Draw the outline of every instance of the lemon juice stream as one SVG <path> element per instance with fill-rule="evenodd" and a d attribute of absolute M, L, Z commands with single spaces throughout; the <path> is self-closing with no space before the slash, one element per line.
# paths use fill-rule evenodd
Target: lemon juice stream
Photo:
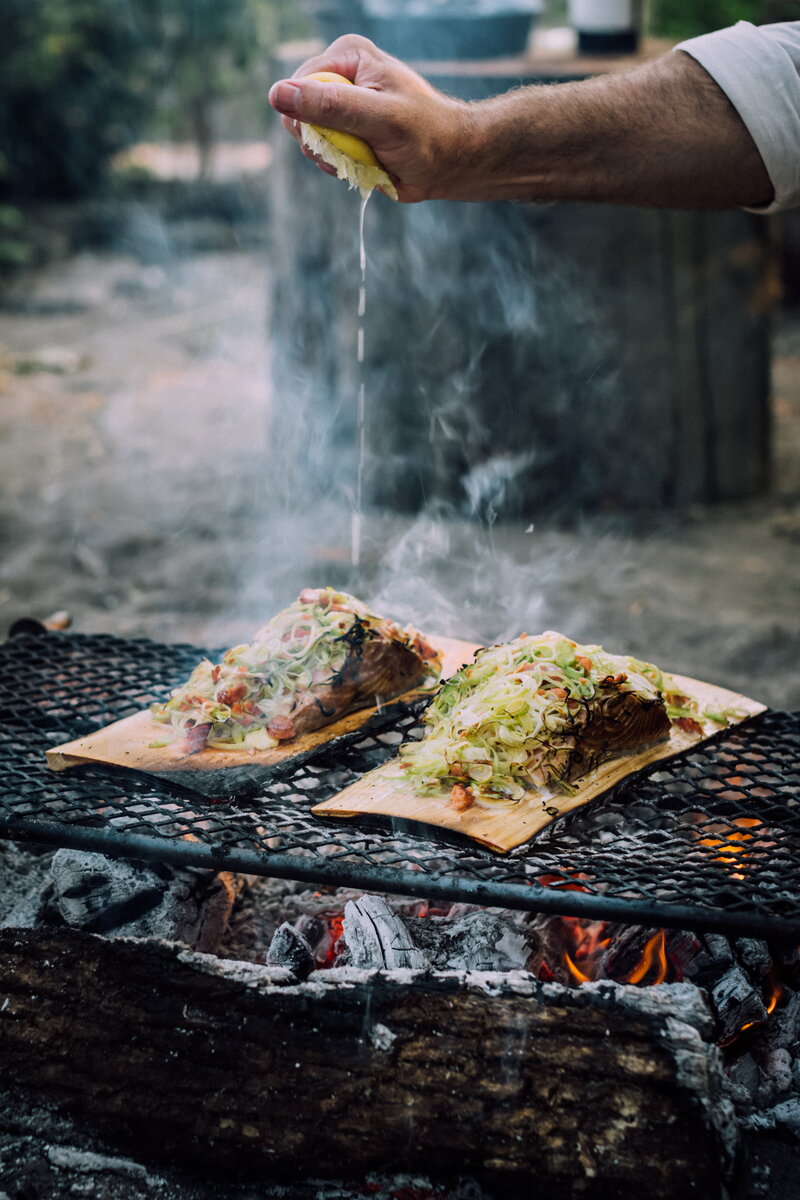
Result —
<path fill-rule="evenodd" d="M 365 359 L 365 339 L 364 322 L 366 307 L 366 260 L 365 237 L 365 211 L 371 192 L 363 192 L 361 198 L 359 218 L 359 250 L 360 284 L 358 294 L 357 359 L 358 369 L 357 373 L 358 385 L 356 431 L 357 461 L 353 511 L 351 517 L 351 565 L 355 570 L 359 567 L 361 560 L 363 485 L 366 444 L 366 392 L 364 363 Z"/>

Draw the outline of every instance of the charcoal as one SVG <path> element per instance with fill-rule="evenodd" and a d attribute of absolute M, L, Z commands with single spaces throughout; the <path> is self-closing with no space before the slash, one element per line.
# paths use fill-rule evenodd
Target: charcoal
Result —
<path fill-rule="evenodd" d="M 285 967 L 292 971 L 298 979 L 305 980 L 315 968 L 315 959 L 309 944 L 300 932 L 286 921 L 276 931 L 271 941 L 266 958 L 267 965 Z"/>
<path fill-rule="evenodd" d="M 699 936 L 689 931 L 679 931 L 668 931 L 666 947 L 668 959 L 679 973 L 679 978 L 694 979 L 694 963 L 703 949 Z"/>
<path fill-rule="evenodd" d="M 750 1093 L 754 1092 L 760 1081 L 760 1074 L 759 1067 L 751 1053 L 746 1053 L 733 1063 L 728 1072 L 728 1078 L 733 1082 L 747 1088 Z"/>
<path fill-rule="evenodd" d="M 211 952 L 217 947 L 227 924 L 240 883 L 234 877 L 205 869 L 172 867 L 111 858 L 98 853 L 59 849 L 53 857 L 50 869 L 54 904 L 61 918 L 67 925 L 90 932 L 130 937 L 154 937 L 186 943 L 193 948 Z"/>
<path fill-rule="evenodd" d="M 734 961 L 734 955 L 730 942 L 725 936 L 720 934 L 708 933 L 703 936 L 703 941 L 709 955 L 717 964 L 718 968 L 732 965 Z"/>
<path fill-rule="evenodd" d="M 748 1114 L 752 1111 L 753 1103 L 753 1095 L 747 1088 L 726 1078 L 724 1082 L 724 1094 L 733 1106 L 737 1115 Z"/>
<path fill-rule="evenodd" d="M 50 880 L 50 864 L 52 853 L 38 853 L 9 841 L 1 841 L 0 846 L 0 928 L 33 928 L 44 923 L 51 889 Z"/>
<path fill-rule="evenodd" d="M 800 1038 L 800 993 L 792 992 L 784 996 L 783 1001 L 770 1017 L 767 1037 L 770 1047 L 784 1047 L 788 1049 L 793 1048 Z"/>
<path fill-rule="evenodd" d="M 773 955 L 775 963 L 780 969 L 781 977 L 795 987 L 800 988 L 800 946 L 793 946 L 789 947 L 782 945 L 773 947 Z"/>
<path fill-rule="evenodd" d="M 723 935 L 715 934 L 704 934 L 702 938 L 701 948 L 692 961 L 690 975 L 693 982 L 704 987 L 712 987 L 724 972 L 733 965 L 735 960 L 733 950 L 729 941 Z"/>
<path fill-rule="evenodd" d="M 781 1069 L 785 1062 L 778 1061 L 775 1065 L 776 1069 L 769 1073 L 762 1071 L 762 1078 L 754 1096 L 754 1101 L 757 1109 L 769 1109 L 772 1104 L 777 1104 L 787 1098 L 787 1092 L 792 1091 L 793 1080 L 791 1075 Z"/>
<path fill-rule="evenodd" d="M 347 902 L 344 911 L 344 939 L 348 948 L 350 964 L 357 967 L 382 969 L 413 968 L 423 969 L 429 966 L 427 956 L 415 946 L 404 921 L 390 909 L 387 903 L 381 896 L 365 895 L 358 900 Z"/>
<path fill-rule="evenodd" d="M 770 1051 L 763 1056 L 761 1067 L 763 1073 L 771 1082 L 776 1094 L 784 1093 L 790 1090 L 792 1086 L 792 1059 L 788 1050 L 782 1047 Z"/>
<path fill-rule="evenodd" d="M 710 996 L 713 1008 L 716 1014 L 719 1040 L 724 1043 L 733 1040 L 744 1026 L 762 1022 L 767 1018 L 766 1010 L 758 990 L 754 988 L 742 969 L 737 966 L 729 969 L 710 989 Z"/>
<path fill-rule="evenodd" d="M 768 944 L 761 939 L 745 938 L 738 938 L 735 943 L 735 951 L 737 959 L 746 970 L 753 980 L 757 980 L 767 972 L 772 965 L 772 958 Z"/>
<path fill-rule="evenodd" d="M 776 1104 L 766 1116 L 772 1119 L 769 1127 L 784 1129 L 800 1139 L 800 1098 L 793 1097 Z"/>

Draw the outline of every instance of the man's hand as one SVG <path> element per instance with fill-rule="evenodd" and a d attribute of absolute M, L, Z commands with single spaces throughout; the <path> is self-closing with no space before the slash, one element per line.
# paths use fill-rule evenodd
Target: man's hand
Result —
<path fill-rule="evenodd" d="M 283 116 L 285 126 L 299 141 L 299 121 L 331 127 L 363 137 L 392 177 L 402 202 L 430 199 L 468 200 L 594 201 L 671 208 L 718 208 L 768 205 L 773 196 L 772 184 L 751 135 L 729 100 L 702 66 L 687 54 L 675 52 L 632 70 L 569 83 L 523 87 L 485 101 L 466 103 L 442 94 L 405 64 L 383 53 L 367 39 L 350 34 L 334 42 L 323 54 L 305 62 L 290 80 L 274 84 L 269 100 Z M 350 78 L 356 87 L 302 79 L 305 74 L 327 70 Z"/>
<path fill-rule="evenodd" d="M 470 130 L 471 106 L 441 93 L 405 64 L 379 50 L 371 41 L 355 34 L 339 38 L 321 55 L 310 59 L 297 69 L 291 79 L 279 81 L 270 89 L 269 101 L 282 116 L 283 126 L 300 142 L 299 122 L 321 125 L 360 136 L 371 146 L 377 157 L 392 178 L 401 201 L 412 202 L 441 197 L 469 198 L 458 194 L 461 189 Z M 304 77 L 319 71 L 332 71 L 351 79 L 356 86 L 314 81 Z"/>

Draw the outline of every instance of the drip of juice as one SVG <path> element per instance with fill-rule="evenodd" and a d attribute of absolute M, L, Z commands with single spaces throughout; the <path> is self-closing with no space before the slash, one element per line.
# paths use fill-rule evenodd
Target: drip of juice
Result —
<path fill-rule="evenodd" d="M 359 218 L 359 251 L 360 283 L 358 297 L 357 359 L 358 369 L 358 384 L 356 434 L 357 462 L 353 511 L 351 517 L 351 566 L 356 569 L 360 564 L 361 555 L 363 475 L 366 447 L 366 394 L 364 374 L 365 346 L 364 320 L 366 308 L 366 276 L 365 217 L 366 206 L 371 192 L 362 193 Z"/>

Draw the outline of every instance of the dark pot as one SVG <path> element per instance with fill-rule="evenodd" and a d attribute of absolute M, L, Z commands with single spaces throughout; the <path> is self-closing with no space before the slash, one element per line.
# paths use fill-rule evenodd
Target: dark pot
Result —
<path fill-rule="evenodd" d="M 535 13 L 516 10 L 489 13 L 461 12 L 384 16 L 361 12 L 348 16 L 342 12 L 318 11 L 317 19 L 323 39 L 330 41 L 346 33 L 359 33 L 370 38 L 385 51 L 403 59 L 452 61 L 513 56 L 525 52 L 535 18 Z"/>

